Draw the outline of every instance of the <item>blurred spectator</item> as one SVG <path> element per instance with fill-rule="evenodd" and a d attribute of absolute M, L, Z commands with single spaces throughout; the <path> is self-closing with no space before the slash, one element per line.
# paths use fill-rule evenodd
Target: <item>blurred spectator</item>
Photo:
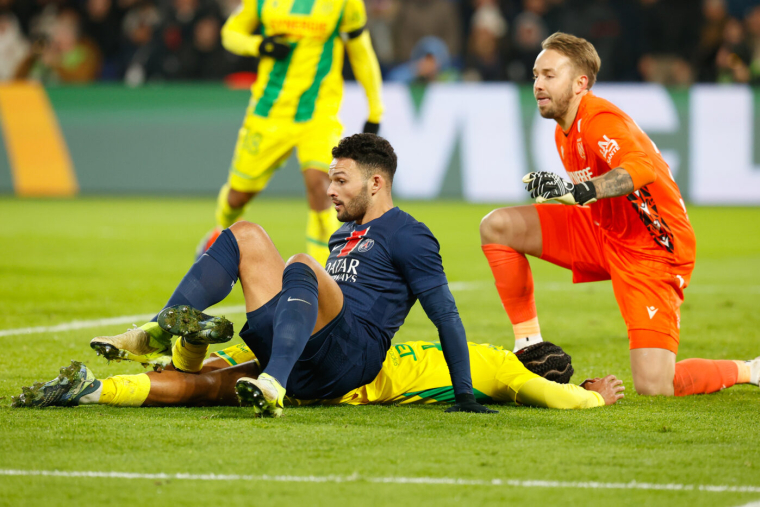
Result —
<path fill-rule="evenodd" d="M 367 27 L 370 33 L 373 45 L 375 51 L 382 70 L 386 70 L 393 66 L 396 62 L 395 57 L 393 34 L 394 25 L 400 8 L 400 4 L 399 0 L 367 0 L 368 20 Z"/>
<path fill-rule="evenodd" d="M 697 80 L 702 81 L 715 81 L 717 77 L 717 72 L 716 61 L 718 51 L 722 44 L 726 24 L 729 19 L 725 0 L 704 0 L 702 7 L 703 22 L 700 32 L 700 38 L 695 62 L 697 74 Z"/>
<path fill-rule="evenodd" d="M 751 9 L 746 19 L 747 37 L 747 42 L 751 54 L 750 59 L 750 67 L 751 79 L 753 83 L 760 82 L 760 5 Z"/>
<path fill-rule="evenodd" d="M 542 16 L 547 10 L 546 0 L 527 0 L 523 2 L 525 10 L 518 15 L 513 22 L 512 39 L 513 44 L 510 59 L 507 70 L 508 78 L 513 81 L 522 82 L 529 81 L 532 77 L 532 70 L 535 60 L 541 49 L 541 43 L 549 34 L 548 28 Z"/>
<path fill-rule="evenodd" d="M 120 58 L 121 54 L 121 26 L 123 14 L 114 4 L 113 0 L 86 0 L 85 9 L 84 31 L 99 48 L 104 59 L 103 68 L 101 78 L 110 80 L 118 78 L 122 72 Z"/>
<path fill-rule="evenodd" d="M 503 81 L 506 77 L 505 64 L 502 57 L 502 42 L 507 33 L 507 24 L 498 7 L 495 0 L 477 0 L 478 6 L 472 17 L 468 48 L 468 55 L 465 60 L 465 79 L 475 81 Z"/>
<path fill-rule="evenodd" d="M 125 41 L 122 50 L 122 60 L 126 66 L 125 82 L 131 86 L 138 86 L 146 81 L 146 72 L 145 67 L 151 56 L 153 47 L 152 42 L 154 38 L 156 29 L 160 23 L 160 15 L 158 9 L 149 2 L 143 2 L 132 7 L 125 16 L 123 23 L 123 34 Z"/>
<path fill-rule="evenodd" d="M 717 81 L 724 83 L 745 83 L 749 82 L 751 76 L 749 67 L 751 59 L 751 53 L 750 49 L 745 42 L 743 26 L 739 21 L 733 18 L 729 18 L 724 27 L 723 41 L 716 56 Z"/>
<path fill-rule="evenodd" d="M 433 82 L 450 81 L 456 81 L 458 76 L 451 64 L 451 60 L 446 43 L 437 37 L 429 36 L 421 39 L 413 49 L 410 61 L 397 67 L 390 72 L 388 79 L 392 81 L 407 83 L 426 84 Z"/>
<path fill-rule="evenodd" d="M 15 78 L 20 64 L 27 59 L 30 49 L 30 44 L 22 33 L 16 16 L 10 12 L 4 12 L 0 14 L 0 81 L 7 81 Z"/>
<path fill-rule="evenodd" d="M 639 70 L 644 80 L 671 85 L 687 85 L 693 81 L 694 75 L 691 63 L 694 58 L 694 51 L 699 41 L 700 13 L 694 6 L 695 0 L 641 0 L 643 25 L 641 35 L 643 54 L 638 64 Z M 724 0 L 704 0 L 708 2 L 721 2 Z"/>
<path fill-rule="evenodd" d="M 594 44 L 603 62 L 599 77 L 600 81 L 650 81 L 673 85 L 686 85 L 693 82 L 741 82 L 760 83 L 760 0 L 366 0 L 369 30 L 384 76 L 410 83 L 457 79 L 460 68 L 466 80 L 529 82 L 542 39 L 558 30 L 586 38 Z M 239 59 L 220 48 L 218 30 L 224 20 L 239 6 L 241 0 L 0 0 L 0 78 L 5 79 L 12 72 L 14 51 L 23 51 L 25 40 L 31 45 L 33 56 L 22 63 L 19 72 L 52 82 L 92 78 L 65 70 L 72 66 L 89 77 L 83 70 L 103 59 L 99 79 L 123 79 L 132 86 L 155 80 L 220 80 L 234 72 L 250 69 L 253 59 Z M 81 32 L 75 44 L 65 50 L 53 45 L 54 33 L 62 18 L 74 19 L 78 13 Z M 418 44 L 428 36 L 444 44 L 445 52 L 440 51 L 437 43 Z M 343 74 L 350 80 L 352 73 L 348 65 Z M 86 64 L 73 64 L 84 54 Z"/>
<path fill-rule="evenodd" d="M 93 82 L 99 75 L 101 64 L 101 57 L 99 49 L 89 40 L 81 35 L 81 21 L 77 12 L 72 9 L 64 9 L 54 17 L 51 26 L 45 27 L 49 32 L 35 44 L 33 54 L 22 67 L 20 71 L 21 76 L 46 82 L 79 83 Z"/>
<path fill-rule="evenodd" d="M 181 69 L 178 76 L 182 79 L 213 80 L 220 80 L 233 71 L 237 60 L 236 56 L 223 49 L 220 40 L 220 21 L 216 16 L 208 15 L 197 21 L 194 27 L 192 47 L 185 47 L 184 54 L 180 57 Z"/>
<path fill-rule="evenodd" d="M 458 16 L 455 3 L 450 0 L 402 0 L 395 27 L 395 36 L 394 51 L 396 61 L 403 62 L 412 59 L 412 52 L 416 45 L 423 37 L 434 36 L 446 43 L 448 55 L 457 59 L 461 54 L 462 27 Z"/>

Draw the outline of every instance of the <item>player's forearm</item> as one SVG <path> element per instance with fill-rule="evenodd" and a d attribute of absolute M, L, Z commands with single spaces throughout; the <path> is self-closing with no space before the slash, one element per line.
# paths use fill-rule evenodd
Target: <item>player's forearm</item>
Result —
<path fill-rule="evenodd" d="M 449 369 L 453 387 L 455 394 L 472 394 L 472 382 L 470 368 L 469 353 L 465 330 L 458 313 L 454 299 L 447 285 L 443 285 L 418 295 L 420 302 L 427 315 L 437 328 L 443 354 Z"/>
<path fill-rule="evenodd" d="M 248 56 L 259 57 L 259 47 L 263 37 L 259 35 L 252 35 L 239 32 L 225 27 L 221 32 L 222 44 L 225 49 L 230 52 L 240 56 Z"/>
<path fill-rule="evenodd" d="M 539 377 L 527 381 L 520 389 L 517 394 L 516 401 L 524 405 L 560 409 L 578 409 L 599 407 L 605 405 L 604 399 L 600 394 L 593 391 L 589 391 L 577 385 L 571 384 L 561 384 Z"/>
<path fill-rule="evenodd" d="M 244 0 L 239 7 L 226 21 L 221 30 L 221 39 L 223 47 L 230 52 L 242 56 L 259 56 L 259 47 L 263 37 L 259 35 L 252 35 L 256 28 L 259 22 L 256 4 L 256 0 Z"/>
<path fill-rule="evenodd" d="M 368 122 L 380 123 L 383 112 L 383 106 L 381 93 L 382 83 L 382 78 L 378 61 L 372 46 L 368 31 L 364 29 L 360 35 L 347 41 L 346 47 L 351 65 L 355 76 L 364 89 L 368 100 L 369 108 Z"/>
<path fill-rule="evenodd" d="M 596 199 L 610 198 L 627 195 L 631 193 L 635 190 L 633 180 L 630 174 L 623 167 L 618 167 L 608 172 L 603 175 L 589 180 L 593 184 L 596 191 Z"/>

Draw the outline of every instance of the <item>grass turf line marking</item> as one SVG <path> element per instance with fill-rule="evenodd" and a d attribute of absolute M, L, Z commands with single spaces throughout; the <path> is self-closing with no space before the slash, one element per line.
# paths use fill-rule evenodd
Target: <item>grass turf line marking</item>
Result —
<path fill-rule="evenodd" d="M 667 484 L 649 483 L 632 481 L 624 483 L 611 483 L 591 481 L 565 481 L 494 479 L 490 480 L 423 477 L 363 477 L 357 474 L 346 476 L 329 475 L 325 476 L 259 475 L 215 474 L 195 474 L 179 473 L 175 474 L 157 473 L 150 474 L 144 473 L 86 471 L 30 470 L 0 470 L 0 476 L 33 476 L 79 478 L 98 478 L 162 480 L 218 481 L 321 483 L 365 482 L 384 484 L 447 485 L 468 486 L 504 486 L 532 488 L 601 489 L 632 490 L 697 491 L 724 493 L 760 493 L 760 486 L 696 485 L 671 483 Z M 753 507 L 759 503 L 751 503 Z"/>
<path fill-rule="evenodd" d="M 138 314 L 140 315 L 123 316 L 90 320 L 75 321 L 49 326 L 32 327 L 0 330 L 0 337 L 55 332 L 61 332 L 107 326 L 134 323 L 140 321 L 146 321 L 152 318 L 155 314 Z M 711 294 L 715 293 L 728 292 L 760 293 L 760 287 L 756 286 L 743 287 L 731 286 L 698 285 L 694 287 L 689 287 L 686 293 L 706 293 Z M 461 291 L 473 291 L 493 286 L 493 281 L 464 281 L 448 283 L 450 288 L 453 292 Z M 573 284 L 550 282 L 536 284 L 536 291 L 558 291 L 562 292 L 572 290 Z M 218 307 L 211 310 L 217 313 L 245 313 L 244 305 Z"/>
<path fill-rule="evenodd" d="M 144 322 L 154 317 L 155 314 L 139 314 L 134 315 L 88 320 L 75 321 L 49 326 L 43 326 L 0 330 L 0 337 L 55 332 L 61 332 L 107 326 Z M 483 282 L 453 282 L 449 284 L 451 291 L 458 291 L 477 290 L 483 286 Z M 229 306 L 212 308 L 212 311 L 219 314 L 224 314 L 245 313 L 245 305 L 237 305 L 235 306 Z"/>

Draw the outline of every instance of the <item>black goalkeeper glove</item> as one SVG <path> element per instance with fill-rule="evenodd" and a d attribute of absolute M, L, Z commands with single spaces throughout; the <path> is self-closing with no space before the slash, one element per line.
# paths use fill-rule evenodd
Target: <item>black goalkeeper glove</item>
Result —
<path fill-rule="evenodd" d="M 595 185 L 590 181 L 574 185 L 571 181 L 564 180 L 554 173 L 543 171 L 540 172 L 531 172 L 524 176 L 522 180 L 526 185 L 526 190 L 530 193 L 531 197 L 536 199 L 536 202 L 541 203 L 552 200 L 565 204 L 572 205 L 578 204 L 585 205 L 597 201 Z"/>
<path fill-rule="evenodd" d="M 490 409 L 478 403 L 472 393 L 467 393 L 463 394 L 455 394 L 455 404 L 446 410 L 447 413 L 459 412 L 476 413 L 498 413 L 498 411 Z"/>
<path fill-rule="evenodd" d="M 366 121 L 363 128 L 363 133 L 368 133 L 377 135 L 379 131 L 380 125 L 379 123 L 373 123 L 375 122 Z"/>
<path fill-rule="evenodd" d="M 259 52 L 260 56 L 266 56 L 281 60 L 286 59 L 291 50 L 291 46 L 287 43 L 285 38 L 280 35 L 273 35 L 264 38 L 259 47 Z"/>

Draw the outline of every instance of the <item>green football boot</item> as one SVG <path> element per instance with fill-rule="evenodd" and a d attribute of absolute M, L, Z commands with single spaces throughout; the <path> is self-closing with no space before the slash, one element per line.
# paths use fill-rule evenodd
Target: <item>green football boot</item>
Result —
<path fill-rule="evenodd" d="M 89 346 L 109 361 L 117 361 L 126 360 L 138 362 L 146 367 L 150 365 L 157 371 L 161 370 L 171 363 L 171 335 L 162 330 L 156 322 L 149 322 L 140 327 L 132 328 L 121 334 L 113 336 L 103 336 L 92 339 Z"/>
<path fill-rule="evenodd" d="M 270 417 L 281 417 L 284 409 L 284 400 L 286 391 L 276 379 L 268 374 L 263 373 L 256 379 L 245 377 L 240 378 L 236 383 L 236 390 L 241 406 L 248 407 L 253 407 L 255 414 L 259 416 Z"/>
<path fill-rule="evenodd" d="M 209 315 L 187 305 L 176 305 L 178 306 L 167 307 L 158 314 L 158 323 L 161 328 L 170 334 L 183 337 L 186 342 L 194 345 L 215 344 L 227 342 L 233 338 L 234 334 L 233 324 L 224 317 L 217 317 Z"/>
<path fill-rule="evenodd" d="M 101 382 L 95 378 L 94 374 L 81 362 L 72 361 L 71 365 L 61 368 L 60 373 L 56 378 L 45 383 L 38 382 L 30 387 L 22 387 L 22 394 L 12 398 L 11 406 L 17 408 L 27 407 L 68 406 L 76 406 L 82 397 L 95 391 L 101 386 Z"/>

